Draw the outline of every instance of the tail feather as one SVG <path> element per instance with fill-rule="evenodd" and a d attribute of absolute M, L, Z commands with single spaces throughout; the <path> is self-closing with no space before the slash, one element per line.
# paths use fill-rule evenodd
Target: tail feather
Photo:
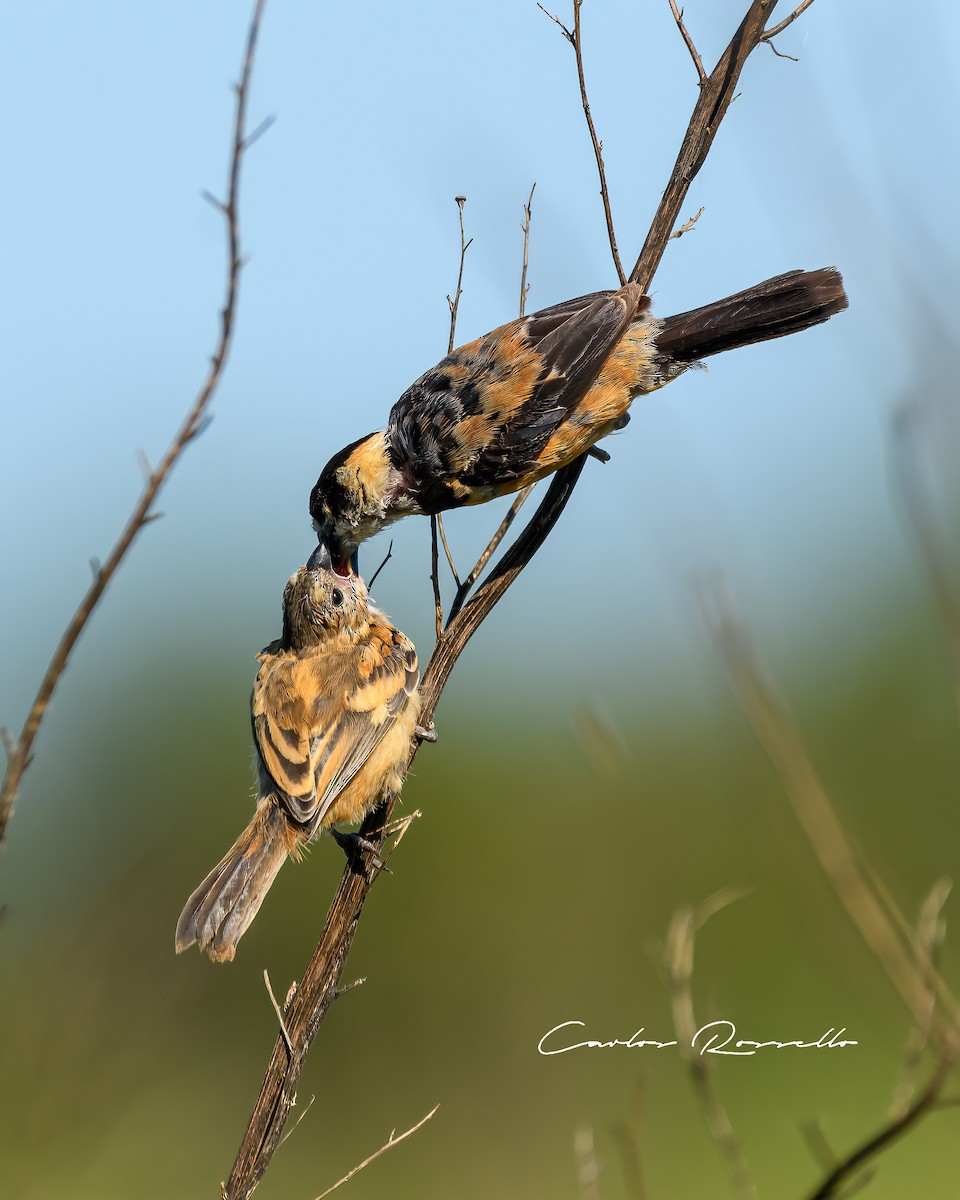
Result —
<path fill-rule="evenodd" d="M 765 281 L 746 290 L 700 308 L 665 319 L 656 336 L 657 347 L 668 371 L 671 364 L 676 364 L 680 369 L 699 359 L 731 349 L 797 332 L 825 321 L 848 306 L 841 275 L 834 267 L 807 272 L 796 270 Z"/>
<path fill-rule="evenodd" d="M 289 822 L 274 802 L 270 801 L 259 806 L 253 820 L 228 853 L 203 881 L 189 898 L 177 924 L 175 944 L 177 954 L 196 942 L 215 961 L 233 960 L 237 943 L 254 918 L 278 872 L 288 857 Z"/>

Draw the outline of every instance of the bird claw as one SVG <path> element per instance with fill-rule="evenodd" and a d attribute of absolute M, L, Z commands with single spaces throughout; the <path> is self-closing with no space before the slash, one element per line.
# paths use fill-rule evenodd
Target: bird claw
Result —
<path fill-rule="evenodd" d="M 611 457 L 610 453 L 596 446 L 592 446 L 588 449 L 587 454 L 604 464 L 610 461 Z"/>
<path fill-rule="evenodd" d="M 426 726 L 417 725 L 414 731 L 414 736 L 421 742 L 425 742 L 436 743 L 438 740 L 438 736 L 433 720 Z"/>
<path fill-rule="evenodd" d="M 344 852 L 348 862 L 354 869 L 366 871 L 367 865 L 362 858 L 362 852 L 368 852 L 372 857 L 369 866 L 374 870 L 394 874 L 385 864 L 379 855 L 379 848 L 373 843 L 356 832 L 342 832 L 335 829 L 330 829 L 331 835 Z"/>

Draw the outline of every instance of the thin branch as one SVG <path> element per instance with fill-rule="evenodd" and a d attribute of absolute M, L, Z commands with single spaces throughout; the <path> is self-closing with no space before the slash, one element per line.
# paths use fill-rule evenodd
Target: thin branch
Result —
<path fill-rule="evenodd" d="M 781 33 L 791 24 L 807 9 L 812 5 L 813 0 L 803 0 L 790 15 L 782 20 L 779 24 L 764 32 L 760 40 L 767 42 Z"/>
<path fill-rule="evenodd" d="M 395 1131 L 391 1133 L 387 1141 L 374 1153 L 357 1165 L 336 1183 L 319 1195 L 315 1200 L 323 1200 L 355 1175 L 373 1162 L 388 1150 L 396 1146 L 416 1132 L 434 1116 L 441 1106 L 438 1104 L 415 1125 L 399 1136 L 395 1136 Z"/>
<path fill-rule="evenodd" d="M 694 1050 L 695 1038 L 699 1025 L 694 1012 L 692 990 L 695 933 L 711 915 L 737 897 L 735 892 L 722 892 L 711 898 L 696 910 L 682 909 L 674 915 L 669 928 L 665 949 L 664 962 L 671 991 L 673 1020 L 677 1039 L 690 1074 L 691 1083 L 710 1133 L 726 1164 L 735 1193 L 740 1200 L 755 1200 L 756 1190 L 749 1166 L 725 1108 L 713 1084 L 712 1072 L 708 1059 Z"/>
<path fill-rule="evenodd" d="M 557 17 L 538 3 L 538 7 L 558 25 L 574 49 L 578 76 L 582 107 L 593 147 L 599 175 L 604 213 L 611 252 L 621 286 L 627 282 L 619 255 L 609 198 L 609 194 L 602 151 L 603 145 L 596 132 L 588 100 L 582 54 L 581 9 L 583 0 L 573 0 L 574 20 L 574 28 L 572 33 Z"/>
<path fill-rule="evenodd" d="M 519 317 L 523 318 L 525 314 L 525 305 L 529 287 L 527 283 L 529 240 L 532 218 L 532 201 L 537 182 L 533 182 L 528 200 L 524 208 L 524 219 L 521 225 L 521 229 L 523 233 L 523 251 L 520 290 Z"/>
<path fill-rule="evenodd" d="M 451 607 L 449 621 L 454 619 L 460 611 L 474 584 L 499 546 L 526 500 L 532 491 L 534 485 L 529 485 L 517 494 L 511 506 L 468 576 L 458 588 L 454 601 Z"/>
<path fill-rule="evenodd" d="M 955 1052 L 940 1059 L 925 1089 L 902 1115 L 889 1121 L 836 1166 L 810 1196 L 810 1200 L 825 1200 L 839 1195 L 839 1189 L 853 1174 L 904 1134 L 924 1116 L 938 1108 L 937 1100 L 954 1064 Z"/>
<path fill-rule="evenodd" d="M 463 217 L 463 212 L 467 197 L 463 196 L 456 196 L 455 201 L 458 207 L 461 245 L 458 278 L 454 298 L 446 296 L 450 312 L 450 327 L 447 354 L 451 353 L 454 348 L 456 327 L 459 303 L 462 293 L 462 284 L 466 252 L 474 239 L 465 240 Z"/>
<path fill-rule="evenodd" d="M 794 62 L 800 62 L 797 57 L 778 50 L 773 41 L 764 39 L 771 50 L 776 56 Z"/>
<path fill-rule="evenodd" d="M 575 41 L 574 36 L 568 28 L 563 23 L 558 16 L 552 13 L 538 0 L 537 7 L 554 22 L 558 25 L 565 37 L 571 45 L 575 45 Z"/>
<path fill-rule="evenodd" d="M 266 988 L 270 999 L 276 1013 L 280 1028 L 292 1056 L 293 1053 L 293 1044 L 285 1025 L 282 1011 L 275 997 L 269 977 L 268 969 L 264 969 L 263 975 Z"/>
<path fill-rule="evenodd" d="M 377 578 L 383 569 L 392 557 L 393 543 L 392 538 L 389 544 L 387 553 L 367 583 L 368 592 L 371 591 Z"/>
<path fill-rule="evenodd" d="M 702 205 L 697 213 L 674 231 L 670 235 L 670 239 L 678 239 L 688 232 L 692 231 L 705 210 Z"/>
<path fill-rule="evenodd" d="M 914 1098 L 923 1057 L 929 1044 L 931 1027 L 936 1009 L 938 993 L 935 981 L 939 975 L 939 957 L 945 935 L 946 925 L 942 913 L 952 887 L 951 881 L 945 878 L 937 881 L 921 905 L 915 936 L 919 968 L 925 977 L 926 985 L 923 1002 L 926 1012 L 921 1014 L 921 1020 L 912 1030 L 907 1042 L 902 1069 L 888 1115 L 896 1120 L 908 1110 Z"/>
<path fill-rule="evenodd" d="M 284 1135 L 278 1145 L 283 1145 L 296 1131 L 300 1124 L 305 1118 L 314 1104 L 316 1099 L 316 1095 L 311 1095 L 310 1100 L 302 1111 L 293 1125 Z"/>
<path fill-rule="evenodd" d="M 699 81 L 702 86 L 707 79 L 707 73 L 703 66 L 702 60 L 688 31 L 683 21 L 684 10 L 677 7 L 676 0 L 669 0 L 670 7 L 679 30 L 690 54 L 698 74 Z"/>
<path fill-rule="evenodd" d="M 918 928 L 912 926 L 903 913 L 886 884 L 869 862 L 863 859 L 861 865 L 870 884 L 894 925 L 910 948 L 924 981 L 924 987 L 933 990 L 949 1021 L 960 1028 L 960 1004 L 937 967 L 935 959 L 931 956 Z M 950 886 L 949 881 L 943 878 L 934 887 L 932 895 L 945 885 Z"/>
<path fill-rule="evenodd" d="M 431 515 L 430 519 L 431 535 L 431 578 L 435 610 L 435 621 L 437 642 L 441 639 L 443 631 L 443 613 L 439 581 L 438 534 L 436 515 Z"/>
<path fill-rule="evenodd" d="M 240 173 L 245 147 L 246 108 L 258 36 L 265 0 L 257 0 L 249 27 L 240 79 L 235 88 L 236 100 L 227 200 L 217 204 L 226 221 L 228 244 L 228 264 L 225 302 L 221 312 L 221 329 L 210 367 L 197 397 L 158 466 L 147 475 L 143 491 L 115 545 L 98 571 L 71 619 L 48 666 L 22 730 L 8 760 L 0 791 L 0 841 L 2 845 L 23 774 L 30 763 L 32 747 L 49 703 L 67 665 L 73 649 L 104 592 L 142 528 L 158 515 L 150 511 L 159 491 L 188 443 L 202 430 L 202 419 L 221 378 L 232 340 L 241 266 L 238 211 Z M 145 473 L 150 464 L 142 463 Z"/>
<path fill-rule="evenodd" d="M 458 589 L 462 585 L 446 537 L 442 513 L 437 515 L 437 521 L 440 537 L 451 572 Z"/>
<path fill-rule="evenodd" d="M 753 0 L 737 31 L 713 70 L 700 85 L 700 92 L 675 164 L 640 254 L 630 276 L 644 291 L 648 290 L 680 213 L 690 186 L 704 163 L 729 106 L 733 99 L 743 66 L 762 38 L 766 20 L 776 6 L 777 0 Z"/>

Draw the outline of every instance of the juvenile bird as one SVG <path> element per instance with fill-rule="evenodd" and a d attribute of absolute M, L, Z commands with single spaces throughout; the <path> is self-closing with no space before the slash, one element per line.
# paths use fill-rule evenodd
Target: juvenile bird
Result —
<path fill-rule="evenodd" d="M 330 569 L 328 552 L 320 545 L 307 563 L 290 578 L 283 593 L 283 635 L 264 649 L 250 701 L 258 781 L 258 802 L 252 821 L 228 853 L 189 898 L 177 924 L 175 945 L 178 953 L 197 941 L 215 962 L 233 959 L 238 941 L 255 916 L 278 871 L 288 857 L 298 858 L 303 847 L 323 828 L 360 821 L 386 794 L 398 792 L 420 709 L 418 664 L 414 644 L 383 614 L 368 604 L 366 586 L 357 575 L 341 580 Z"/>
<path fill-rule="evenodd" d="M 337 574 L 349 575 L 349 558 L 360 543 L 391 522 L 408 514 L 434 514 L 519 490 L 566 465 L 630 419 L 627 411 L 634 397 L 658 389 L 703 358 L 733 348 L 799 331 L 824 321 L 848 306 L 840 274 L 831 267 L 811 272 L 794 271 L 698 309 L 661 320 L 650 315 L 650 301 L 633 282 L 614 292 L 598 292 L 562 303 L 500 327 L 454 351 L 418 379 L 392 407 L 386 428 L 346 446 L 326 464 L 310 495 L 310 512 L 319 538 L 328 545 Z"/>

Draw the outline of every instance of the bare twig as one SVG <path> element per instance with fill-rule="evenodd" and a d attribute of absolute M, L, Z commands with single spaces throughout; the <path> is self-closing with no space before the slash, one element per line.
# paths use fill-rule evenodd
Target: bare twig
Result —
<path fill-rule="evenodd" d="M 670 239 L 678 239 L 688 232 L 692 231 L 705 210 L 702 205 L 695 215 L 687 220 L 684 224 L 679 227 L 670 234 Z"/>
<path fill-rule="evenodd" d="M 529 287 L 527 283 L 529 240 L 532 218 L 532 201 L 537 182 L 533 182 L 528 200 L 524 208 L 524 219 L 521 225 L 521 229 L 523 233 L 523 251 L 520 289 L 519 318 L 523 317 L 525 313 L 525 305 Z"/>
<path fill-rule="evenodd" d="M 377 578 L 383 569 L 392 557 L 393 543 L 392 538 L 389 544 L 387 553 L 373 574 L 367 582 L 367 590 L 371 591 Z"/>
<path fill-rule="evenodd" d="M 771 50 L 776 56 L 794 62 L 800 62 L 797 57 L 778 50 L 773 41 L 764 39 Z"/>
<path fill-rule="evenodd" d="M 276 1013 L 280 1028 L 289 1050 L 292 1056 L 293 1050 L 293 1044 L 285 1025 L 282 1011 L 275 997 L 269 977 L 268 969 L 264 969 L 263 975 L 265 986 L 272 1004 Z"/>
<path fill-rule="evenodd" d="M 743 65 L 762 38 L 765 23 L 778 0 L 752 0 L 744 19 L 714 69 L 700 85 L 700 92 L 675 164 L 640 254 L 630 276 L 644 291 L 648 289 L 661 260 L 671 232 L 675 227 L 691 183 L 701 169 L 728 108 L 733 99 Z"/>
<path fill-rule="evenodd" d="M 823 1200 L 840 1195 L 840 1189 L 852 1175 L 904 1134 L 922 1118 L 938 1108 L 937 1101 L 955 1061 L 955 1051 L 941 1058 L 933 1072 L 926 1088 L 900 1116 L 885 1123 L 879 1130 L 845 1158 L 833 1169 L 811 1195 L 809 1200 Z"/>
<path fill-rule="evenodd" d="M 573 0 L 574 20 L 574 28 L 572 32 L 553 14 L 538 2 L 538 7 L 558 25 L 574 49 L 583 111 L 593 147 L 599 175 L 604 213 L 611 252 L 621 286 L 627 282 L 619 254 L 610 204 L 605 168 L 602 151 L 603 145 L 596 132 L 588 100 L 582 54 L 581 14 L 582 0 Z"/>
<path fill-rule="evenodd" d="M 30 762 L 32 747 L 49 703 L 78 640 L 106 588 L 120 566 L 141 529 L 158 515 L 150 511 L 160 490 L 187 445 L 202 432 L 205 413 L 219 384 L 231 345 L 242 261 L 240 253 L 238 205 L 241 162 L 246 148 L 245 127 L 247 101 L 258 36 L 265 0 L 257 0 L 250 22 L 240 78 L 235 90 L 236 100 L 227 200 L 217 204 L 225 219 L 228 242 L 228 264 L 225 302 L 221 312 L 220 334 L 206 379 L 175 437 L 156 468 L 151 471 L 144 457 L 141 464 L 146 476 L 143 491 L 113 549 L 93 577 L 92 582 L 69 623 L 48 666 L 22 730 L 9 756 L 0 790 L 0 845 L 2 843 L 23 775 Z"/>
<path fill-rule="evenodd" d="M 459 303 L 462 293 L 462 285 L 466 252 L 474 239 L 465 240 L 463 217 L 463 212 L 467 197 L 463 196 L 456 196 L 455 201 L 458 207 L 461 248 L 460 255 L 458 277 L 454 297 L 446 296 L 450 313 L 450 327 L 448 345 L 448 355 L 454 348 L 456 327 Z"/>
<path fill-rule="evenodd" d="M 760 39 L 762 41 L 768 42 L 782 32 L 791 24 L 807 9 L 812 5 L 813 0 L 802 0 L 802 1 L 793 11 L 793 12 L 776 25 L 763 33 Z"/>
<path fill-rule="evenodd" d="M 907 1112 L 914 1098 L 922 1060 L 930 1039 L 930 1029 L 936 1008 L 938 995 L 936 980 L 939 975 L 938 963 L 946 927 L 942 913 L 952 887 L 951 880 L 944 878 L 937 881 L 921 905 L 915 936 L 918 954 L 918 967 L 927 981 L 923 1002 L 926 1010 L 908 1038 L 901 1075 L 897 1085 L 888 1115 L 893 1119 L 897 1119 Z"/>
<path fill-rule="evenodd" d="M 924 987 L 933 991 L 949 1022 L 960 1027 L 960 1004 L 937 967 L 935 958 L 931 956 L 919 929 L 911 925 L 903 913 L 886 884 L 869 862 L 864 859 L 861 864 L 871 886 L 884 906 L 889 917 L 911 950 L 924 981 Z M 944 887 L 949 890 L 950 882 L 945 879 L 940 879 L 927 899 L 926 903 Z"/>
<path fill-rule="evenodd" d="M 355 1175 L 373 1162 L 388 1150 L 396 1146 L 416 1132 L 434 1116 L 441 1105 L 438 1104 L 416 1124 L 397 1137 L 394 1130 L 387 1141 L 374 1153 L 353 1168 L 336 1183 L 319 1195 L 315 1200 L 323 1200 Z"/>
<path fill-rule="evenodd" d="M 437 521 L 440 537 L 451 572 L 458 589 L 460 588 L 461 584 L 451 551 L 447 541 L 442 513 L 437 515 Z"/>
<path fill-rule="evenodd" d="M 702 60 L 684 23 L 683 16 L 684 10 L 677 7 L 676 0 L 668 0 L 675 20 L 695 66 L 701 86 L 707 79 L 707 73 L 703 66 Z"/>
<path fill-rule="evenodd" d="M 694 1013 L 692 989 L 695 932 L 713 914 L 736 898 L 737 892 L 720 892 L 708 900 L 696 910 L 682 909 L 675 914 L 670 924 L 665 948 L 664 963 L 671 990 L 673 1020 L 677 1039 L 690 1074 L 691 1082 L 709 1131 L 725 1162 L 736 1194 L 742 1200 L 755 1200 L 756 1190 L 748 1164 L 727 1113 L 713 1085 L 712 1072 L 706 1057 L 696 1052 L 694 1042 L 699 1025 Z"/>
<path fill-rule="evenodd" d="M 385 867 L 396 852 L 401 842 L 413 823 L 422 817 L 422 811 L 418 809 L 405 816 L 394 821 L 384 829 L 384 838 L 393 838 L 389 852 L 385 855 L 383 862 Z"/>
<path fill-rule="evenodd" d="M 534 485 L 529 485 L 518 493 L 494 534 L 467 577 L 459 587 L 451 607 L 449 621 L 453 620 L 460 611 L 474 584 L 499 546 L 526 500 L 532 491 Z"/>
<path fill-rule="evenodd" d="M 571 45 L 575 45 L 575 40 L 574 36 L 564 23 L 560 20 L 558 16 L 551 12 L 538 0 L 537 7 L 554 22 L 558 25 L 565 37 Z"/>
<path fill-rule="evenodd" d="M 437 642 L 442 637 L 443 629 L 443 613 L 439 581 L 438 532 L 437 525 L 437 519 L 435 515 L 431 515 L 430 519 L 431 535 L 431 578 L 435 610 L 435 621 Z"/>

